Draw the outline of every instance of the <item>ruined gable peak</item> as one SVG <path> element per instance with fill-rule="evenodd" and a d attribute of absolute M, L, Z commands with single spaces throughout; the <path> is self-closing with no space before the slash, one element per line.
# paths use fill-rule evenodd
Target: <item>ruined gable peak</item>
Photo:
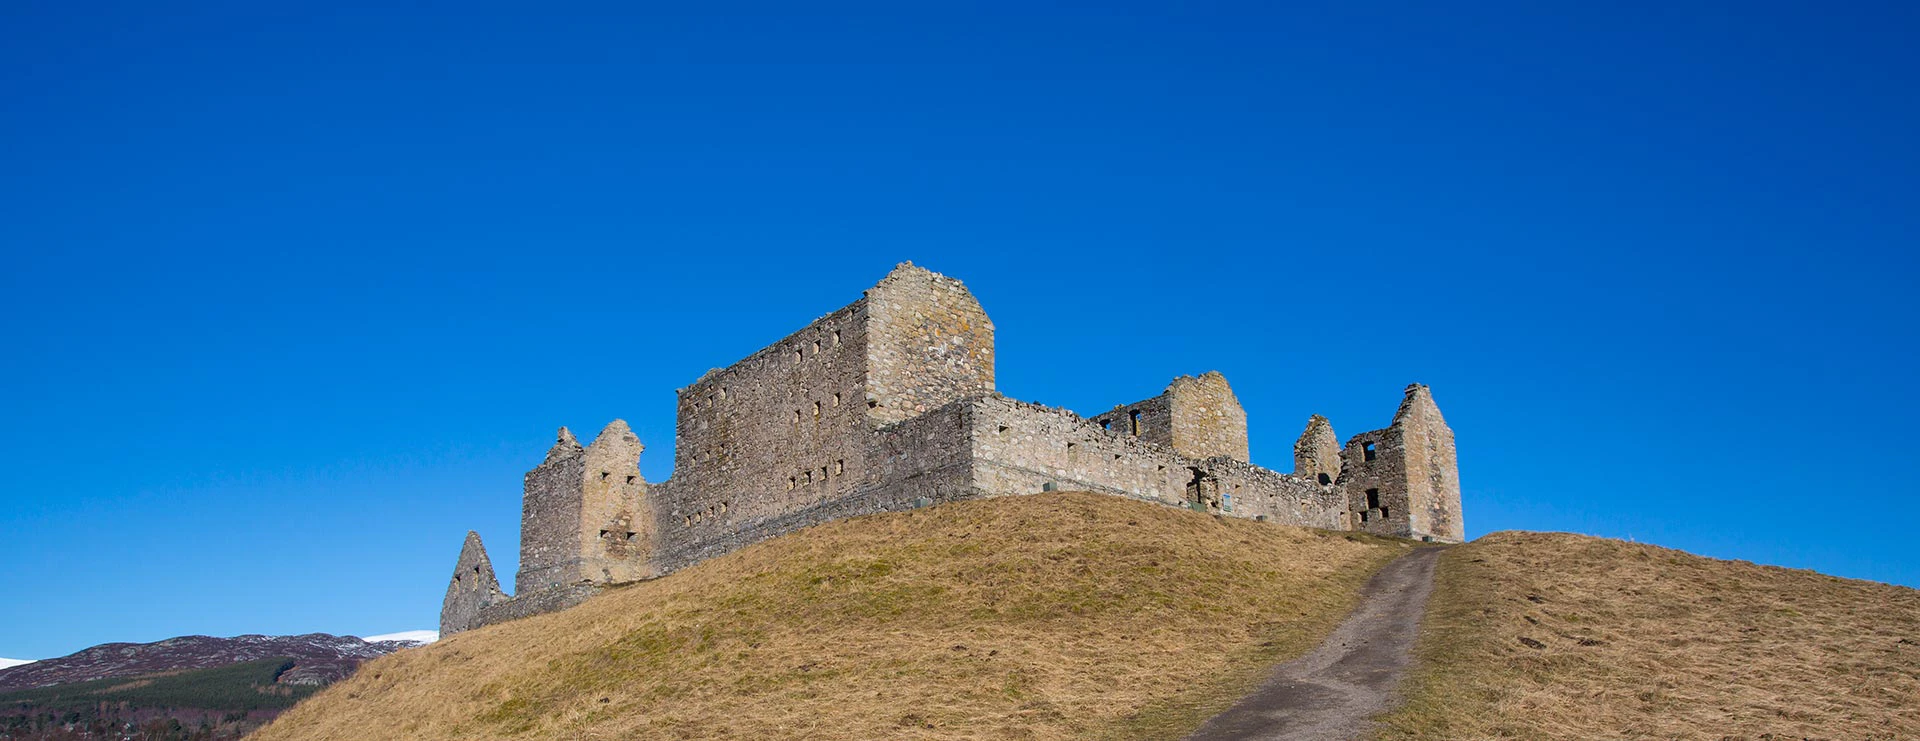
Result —
<path fill-rule="evenodd" d="M 1337 443 L 1337 438 L 1329 419 L 1319 414 L 1312 414 L 1299 440 L 1303 442 L 1311 440 L 1316 441 L 1324 440 Z"/>
<path fill-rule="evenodd" d="M 558 429 L 555 443 L 546 454 L 545 461 L 550 462 L 560 458 L 568 457 L 579 454 L 584 449 L 567 427 L 563 426 Z"/>
<path fill-rule="evenodd" d="M 1295 445 L 1295 474 L 1303 476 L 1313 476 L 1320 485 L 1332 484 L 1340 472 L 1340 451 L 1335 433 L 1329 420 L 1323 416 L 1316 414 L 1311 416 L 1305 429 Z"/>
<path fill-rule="evenodd" d="M 470 530 L 465 537 L 458 563 L 467 564 L 488 565 L 490 571 L 490 560 L 486 553 L 484 545 L 477 531 Z"/>
<path fill-rule="evenodd" d="M 631 430 L 627 423 L 620 419 L 615 419 L 603 428 L 588 447 L 592 449 L 600 449 L 617 444 L 639 448 L 643 447 L 637 437 Z"/>
<path fill-rule="evenodd" d="M 1398 427 L 1410 420 L 1417 420 L 1444 425 L 1445 421 L 1439 410 L 1429 387 L 1425 384 L 1413 383 L 1406 387 L 1404 399 L 1393 419 L 1392 426 Z"/>

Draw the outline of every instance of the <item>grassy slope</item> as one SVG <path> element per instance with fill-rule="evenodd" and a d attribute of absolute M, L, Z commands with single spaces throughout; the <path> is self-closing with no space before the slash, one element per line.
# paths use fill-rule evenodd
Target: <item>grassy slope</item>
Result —
<path fill-rule="evenodd" d="M 358 673 L 281 716 L 256 739 L 710 738 L 1146 738 L 1179 736 L 1254 685 L 1272 661 L 1308 650 L 1346 614 L 1367 574 L 1408 547 L 1405 543 L 1227 519 L 1107 496 L 1062 493 L 967 502 L 830 524 L 761 544 L 660 579 L 614 591 L 571 610 L 473 631 L 367 663 Z"/>
<path fill-rule="evenodd" d="M 1411 683 L 1409 704 L 1386 719 L 1385 739 L 1572 738 L 1774 739 L 1920 739 L 1920 591 L 1809 572 L 1715 560 L 1657 547 L 1574 535 L 1503 532 L 1444 553 L 1418 652 L 1424 666 Z"/>

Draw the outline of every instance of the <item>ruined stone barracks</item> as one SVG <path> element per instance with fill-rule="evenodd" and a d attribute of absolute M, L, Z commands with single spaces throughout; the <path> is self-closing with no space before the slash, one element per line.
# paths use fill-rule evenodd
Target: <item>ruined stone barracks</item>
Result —
<path fill-rule="evenodd" d="M 674 475 L 649 484 L 637 468 L 643 445 L 623 421 L 613 421 L 585 447 L 564 427 L 542 462 L 525 476 L 519 568 L 513 597 L 503 593 L 477 533 L 468 533 L 446 594 L 440 625 L 442 635 L 574 605 L 609 585 L 649 579 L 765 539 L 823 522 L 965 499 L 1069 490 L 1103 492 L 1221 515 L 1454 543 L 1464 537 L 1454 438 L 1425 385 L 1410 385 L 1389 427 L 1352 436 L 1341 447 L 1328 420 L 1313 415 L 1294 448 L 1293 473 L 1282 473 L 1250 463 L 1246 414 L 1222 374 L 1177 377 L 1162 394 L 1089 417 L 1003 397 L 995 392 L 993 324 L 963 283 L 909 264 L 901 264 L 861 298 L 727 368 L 712 370 L 678 393 Z"/>

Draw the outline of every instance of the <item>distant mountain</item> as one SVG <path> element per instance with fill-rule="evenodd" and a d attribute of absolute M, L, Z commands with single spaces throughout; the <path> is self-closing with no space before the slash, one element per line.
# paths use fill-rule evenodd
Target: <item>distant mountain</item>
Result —
<path fill-rule="evenodd" d="M 348 676 L 360 662 L 420 643 L 412 640 L 390 640 L 370 643 L 355 637 L 315 633 L 296 636 L 244 635 L 230 638 L 183 636 L 147 644 L 109 643 L 88 648 L 64 657 L 45 659 L 0 670 L 0 692 L 119 677 L 131 677 L 184 670 L 203 669 L 269 658 L 290 658 L 295 664 L 279 681 L 291 685 L 324 685 Z"/>
<path fill-rule="evenodd" d="M 431 630 L 378 636 L 376 641 L 326 634 L 291 636 L 246 635 L 229 638 L 184 636 L 147 644 L 111 643 L 88 648 L 68 656 L 0 668 L 0 739 L 114 738 L 135 741 L 195 741 L 239 738 L 321 687 L 351 675 L 361 662 L 438 638 Z"/>
<path fill-rule="evenodd" d="M 361 639 L 370 643 L 386 641 L 399 641 L 412 642 L 424 645 L 435 642 L 440 638 L 438 630 L 414 630 L 371 636 L 367 636 Z"/>
<path fill-rule="evenodd" d="M 25 664 L 31 663 L 35 660 L 12 659 L 6 658 L 0 658 L 0 669 L 4 669 Z"/>

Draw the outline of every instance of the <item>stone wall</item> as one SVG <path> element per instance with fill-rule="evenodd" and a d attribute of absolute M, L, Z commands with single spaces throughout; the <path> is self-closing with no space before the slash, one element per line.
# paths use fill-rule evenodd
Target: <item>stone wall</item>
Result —
<path fill-rule="evenodd" d="M 1444 542 L 1459 542 L 1464 539 L 1453 435 L 1446 425 L 1426 386 L 1418 384 L 1408 386 L 1402 403 L 1389 428 L 1361 433 L 1350 438 L 1341 454 L 1342 468 L 1339 484 L 1348 497 L 1353 529 L 1393 536 L 1427 539 Z"/>
<path fill-rule="evenodd" d="M 864 409 L 868 303 L 865 298 L 838 310 L 729 367 L 712 371 L 679 393 L 674 475 L 655 497 L 660 533 L 668 548 L 727 537 L 730 532 L 784 516 L 854 492 L 867 477 L 864 454 L 868 424 Z"/>
<path fill-rule="evenodd" d="M 579 581 L 579 539 L 582 520 L 581 485 L 585 472 L 584 449 L 568 429 L 562 426 L 543 461 L 524 476 L 520 548 L 520 564 L 515 583 L 515 593 L 519 594 Z"/>
<path fill-rule="evenodd" d="M 648 510 L 647 485 L 638 472 L 638 458 L 644 448 L 622 420 L 614 420 L 584 449 L 564 426 L 543 462 L 525 476 L 524 487 L 520 570 L 516 579 L 516 594 L 586 581 L 600 582 L 629 581 L 655 575 L 647 564 L 655 539 L 654 515 Z"/>
<path fill-rule="evenodd" d="M 1070 489 L 1100 492 L 1207 512 L 1305 526 L 1457 541 L 1461 534 L 1454 440 L 1425 386 L 1410 386 L 1391 427 L 1355 436 L 1342 451 L 1327 419 L 1315 415 L 1294 447 L 1294 473 L 1281 473 L 1248 463 L 1247 417 L 1226 379 L 1217 372 L 1175 379 L 1161 395 L 1087 419 L 1065 410 L 1007 399 L 994 392 L 993 324 L 961 282 L 903 263 L 859 299 L 727 368 L 712 370 L 678 393 L 675 472 L 667 481 L 649 485 L 639 476 L 640 441 L 617 419 L 584 449 L 564 427 L 542 463 L 526 475 L 517 596 L 502 596 L 477 535 L 470 534 L 443 604 L 443 633 L 571 606 L 609 585 L 657 576 L 771 537 L 825 522 L 964 499 Z"/>
<path fill-rule="evenodd" d="M 1166 446 L 1185 456 L 1196 458 L 1226 456 L 1245 461 L 1250 458 L 1246 414 L 1224 376 L 1215 370 L 1198 376 L 1179 376 L 1159 395 L 1143 401 L 1117 406 L 1107 412 L 1093 417 L 1093 422 L 1105 430 L 1121 432 L 1147 442 Z"/>
<path fill-rule="evenodd" d="M 1066 411 L 994 396 L 968 400 L 963 404 L 971 408 L 975 488 L 987 494 L 1024 494 L 1050 490 L 1089 490 L 1207 511 L 1314 527 L 1331 527 L 1343 521 L 1345 506 L 1330 486 L 1321 486 L 1308 478 L 1279 473 L 1226 456 L 1199 458 L 1182 455 L 1169 447 L 1134 437 L 1128 430 L 1115 430 Z"/>
<path fill-rule="evenodd" d="M 1324 417 L 1316 414 L 1311 416 L 1308 425 L 1294 445 L 1294 471 L 1296 475 L 1313 478 L 1322 485 L 1334 484 L 1341 471 L 1340 447 L 1330 422 Z"/>
<path fill-rule="evenodd" d="M 479 626 L 480 614 L 484 608 L 506 600 L 480 538 L 477 532 L 469 531 L 465 539 L 444 599 L 440 622 L 442 636 Z"/>
<path fill-rule="evenodd" d="M 994 391 L 994 329 L 983 308 L 961 282 L 904 262 L 864 295 L 872 314 L 866 362 L 868 371 L 867 402 L 871 419 L 878 424 L 898 423 L 962 398 Z"/>

